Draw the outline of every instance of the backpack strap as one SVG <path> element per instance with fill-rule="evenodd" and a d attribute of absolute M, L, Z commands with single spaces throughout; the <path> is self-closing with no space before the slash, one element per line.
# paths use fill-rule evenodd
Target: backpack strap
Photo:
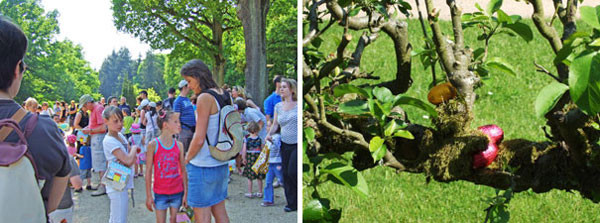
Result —
<path fill-rule="evenodd" d="M 219 117 L 217 139 L 218 140 L 220 132 L 221 126 L 220 127 L 221 121 L 221 112 L 222 108 L 226 105 L 230 105 L 232 102 L 231 97 L 230 97 L 228 92 L 226 91 L 225 90 L 223 95 L 221 95 L 214 91 L 209 89 L 205 89 L 200 92 L 202 93 L 207 93 L 213 96 L 218 104 L 219 106 L 219 112 L 218 110 Z M 206 136 L 206 140 L 209 146 L 211 144 L 209 140 L 208 132 L 207 130 Z M 224 97 L 227 99 L 223 100 L 223 98 Z"/>
<path fill-rule="evenodd" d="M 27 113 L 24 109 L 20 108 L 19 108 L 11 118 L 11 119 L 15 121 L 17 125 L 18 125 L 23 118 L 24 118 Z M 0 141 L 4 141 L 13 130 L 14 129 L 7 126 L 5 126 L 0 129 Z"/>

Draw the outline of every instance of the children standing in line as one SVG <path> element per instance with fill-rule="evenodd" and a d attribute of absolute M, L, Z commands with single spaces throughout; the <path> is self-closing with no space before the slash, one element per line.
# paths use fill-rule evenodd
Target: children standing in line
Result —
<path fill-rule="evenodd" d="M 262 191 L 263 189 L 263 179 L 265 178 L 265 174 L 258 174 L 253 171 L 251 167 L 258 158 L 260 154 L 262 148 L 264 144 L 258 134 L 260 130 L 260 126 L 255 121 L 250 121 L 247 126 L 247 130 L 250 134 L 246 139 L 244 144 L 242 148 L 242 161 L 245 166 L 244 171 L 242 175 L 248 178 L 248 193 L 245 194 L 246 197 L 251 198 L 256 197 L 260 198 L 263 197 Z M 252 193 L 252 180 L 258 180 L 258 193 Z"/>
<path fill-rule="evenodd" d="M 147 167 L 145 180 L 146 184 L 146 205 L 149 211 L 153 211 L 153 206 L 156 210 L 156 222 L 165 222 L 168 208 L 170 213 L 169 222 L 175 223 L 178 210 L 182 205 L 187 207 L 187 173 L 185 168 L 183 144 L 175 140 L 173 135 L 181 133 L 181 127 L 178 114 L 171 111 L 160 110 L 157 121 L 157 126 L 161 131 L 159 136 L 150 140 L 147 153 L 148 167 Z M 151 183 L 154 177 L 154 184 Z M 154 191 L 154 196 L 151 195 Z"/>
<path fill-rule="evenodd" d="M 281 171 L 282 167 L 282 163 L 280 149 L 281 142 L 280 139 L 280 134 L 272 134 L 272 144 L 269 149 L 270 149 L 269 157 L 268 161 L 269 163 L 268 172 L 266 175 L 266 185 L 264 189 L 264 197 L 261 206 L 265 207 L 274 205 L 274 190 L 273 181 L 276 175 L 280 185 L 283 185 L 283 174 Z"/>
<path fill-rule="evenodd" d="M 129 142 L 131 146 L 137 146 L 141 148 L 140 153 L 137 154 L 137 158 L 136 162 L 135 167 L 134 177 L 141 176 L 143 176 L 143 164 L 145 164 L 146 156 L 145 151 L 146 153 L 146 148 L 142 144 L 142 135 L 140 134 L 142 131 L 139 124 L 135 123 L 133 125 L 132 123 L 130 130 L 132 135 L 129 138 Z"/>
<path fill-rule="evenodd" d="M 123 127 L 123 115 L 119 108 L 115 106 L 109 106 L 103 111 L 102 115 L 109 131 L 103 141 L 103 146 L 104 154 L 108 163 L 115 162 L 122 164 L 126 168 L 131 168 L 137 159 L 136 154 L 137 147 L 130 148 L 128 145 L 127 140 L 120 132 Z M 109 222 L 114 223 L 123 223 L 127 222 L 128 209 L 129 205 L 128 190 L 133 188 L 133 177 L 129 176 L 125 187 L 120 191 L 110 186 L 106 186 L 106 192 L 110 200 L 110 218 Z"/>

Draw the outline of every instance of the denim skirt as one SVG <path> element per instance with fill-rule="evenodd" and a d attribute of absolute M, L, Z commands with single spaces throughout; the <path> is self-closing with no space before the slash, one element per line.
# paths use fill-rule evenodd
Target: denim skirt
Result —
<path fill-rule="evenodd" d="M 192 164 L 187 164 L 186 168 L 188 176 L 188 195 L 187 197 L 188 205 L 194 208 L 199 208 L 210 207 L 215 205 L 226 199 L 228 186 L 229 172 L 227 164 L 215 167 L 199 167 Z"/>

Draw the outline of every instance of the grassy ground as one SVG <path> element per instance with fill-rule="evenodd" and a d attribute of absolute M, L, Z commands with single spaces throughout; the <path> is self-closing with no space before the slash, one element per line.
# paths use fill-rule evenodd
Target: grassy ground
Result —
<path fill-rule="evenodd" d="M 483 222 L 487 205 L 483 199 L 495 194 L 493 188 L 477 185 L 467 182 L 440 183 L 436 182 L 426 184 L 424 175 L 405 173 L 397 174 L 390 168 L 378 167 L 362 172 L 369 186 L 370 194 L 369 199 L 362 199 L 350 190 L 334 184 L 323 185 L 320 190 L 321 195 L 331 199 L 333 208 L 343 208 L 342 222 Z M 545 120 L 535 117 L 533 104 L 539 91 L 553 80 L 546 75 L 535 71 L 534 61 L 556 73 L 552 63 L 554 56 L 548 43 L 537 31 L 530 20 L 526 21 L 534 31 L 534 40 L 528 43 L 518 37 L 500 35 L 492 38 L 489 57 L 502 57 L 515 67 L 517 75 L 511 76 L 501 73 L 492 73 L 488 82 L 476 91 L 479 97 L 475 105 L 473 127 L 494 123 L 505 129 L 505 139 L 523 138 L 530 140 L 545 140 L 541 129 Z M 553 190 L 547 193 L 539 194 L 524 192 L 516 194 L 510 204 L 511 222 L 599 222 L 600 218 L 595 209 L 599 206 L 583 198 L 577 193 Z M 395 74 L 395 59 L 392 41 L 383 33 L 376 42 L 366 48 L 361 65 L 363 71 L 372 71 L 384 81 L 392 79 Z M 426 101 L 428 85 L 431 81 L 431 70 L 424 70 L 418 58 L 413 58 L 412 69 L 413 85 L 406 94 Z M 414 49 L 423 47 L 422 32 L 417 20 L 411 20 L 409 24 L 409 38 Z M 331 39 L 339 39 L 343 30 L 335 27 L 325 35 L 321 51 L 328 54 L 335 51 L 335 42 Z M 466 43 L 472 48 L 482 47 L 482 43 L 476 40 L 479 30 L 473 28 L 465 30 Z M 430 125 L 430 120 L 423 117 L 426 113 L 410 108 L 406 108 L 411 121 L 421 124 Z M 353 32 L 353 41 L 347 49 L 354 49 L 360 32 Z M 451 34 L 451 26 L 447 22 L 442 24 L 446 34 Z M 304 199 L 311 193 L 311 189 L 304 189 Z M 438 80 L 441 72 L 438 65 Z"/>

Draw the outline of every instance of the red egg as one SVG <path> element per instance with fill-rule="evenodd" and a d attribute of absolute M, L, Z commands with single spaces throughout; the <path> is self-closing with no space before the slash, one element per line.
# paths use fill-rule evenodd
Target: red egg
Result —
<path fill-rule="evenodd" d="M 478 168 L 485 167 L 489 165 L 494 161 L 497 156 L 498 152 L 498 147 L 497 145 L 493 143 L 489 143 L 487 149 L 484 151 L 479 152 L 473 155 L 473 168 Z"/>
<path fill-rule="evenodd" d="M 499 126 L 492 124 L 488 125 L 486 125 L 478 127 L 478 129 L 488 136 L 490 143 L 492 143 L 498 145 L 503 139 L 503 131 Z"/>

